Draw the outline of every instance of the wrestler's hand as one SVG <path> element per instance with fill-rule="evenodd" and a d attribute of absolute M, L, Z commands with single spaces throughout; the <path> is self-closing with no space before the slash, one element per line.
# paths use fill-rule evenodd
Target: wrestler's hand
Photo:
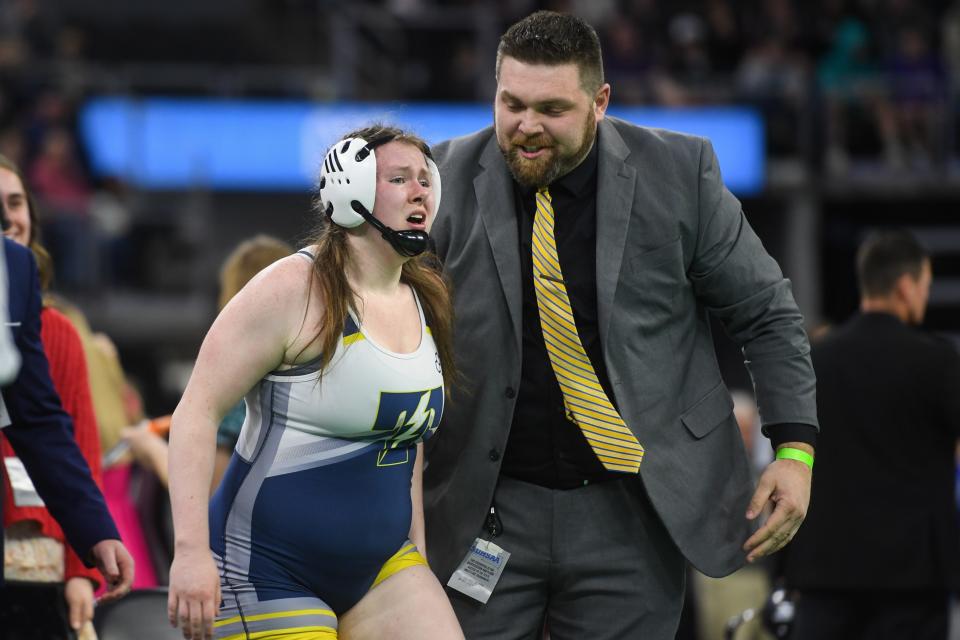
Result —
<path fill-rule="evenodd" d="M 105 539 L 95 544 L 91 551 L 95 565 L 104 577 L 107 590 L 100 598 L 104 602 L 122 597 L 130 590 L 134 577 L 134 560 L 123 544 L 119 540 L 111 539 Z"/>
<path fill-rule="evenodd" d="M 220 605 L 221 597 L 219 575 L 209 548 L 194 550 L 177 550 L 171 567 L 168 602 L 168 618 L 172 626 L 180 626 L 183 636 L 188 640 L 208 640 L 213 638 L 213 622 Z"/>
<path fill-rule="evenodd" d="M 798 530 L 806 515 L 809 503 L 812 474 L 812 469 L 803 462 L 790 459 L 780 459 L 772 462 L 764 471 L 748 507 L 746 517 L 750 520 L 756 519 L 768 503 L 773 504 L 773 510 L 762 527 L 751 536 L 743 546 L 748 562 L 753 562 L 762 557 L 778 551 L 790 541 Z M 782 445 L 803 450 L 813 454 L 812 447 L 804 443 L 787 443 Z"/>

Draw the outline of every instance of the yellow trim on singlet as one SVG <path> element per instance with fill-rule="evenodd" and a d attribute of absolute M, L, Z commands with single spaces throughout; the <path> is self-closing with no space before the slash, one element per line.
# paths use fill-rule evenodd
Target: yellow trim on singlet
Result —
<path fill-rule="evenodd" d="M 428 566 L 426 559 L 421 555 L 413 543 L 405 545 L 384 564 L 370 588 L 372 589 L 388 578 L 406 568 L 419 565 Z"/>
<path fill-rule="evenodd" d="M 302 610 L 293 610 L 241 616 L 235 616 L 215 621 L 213 627 L 220 627 L 244 620 L 249 622 L 282 617 L 287 617 L 305 615 L 322 615 L 335 617 L 334 612 L 328 609 L 306 609 Z"/>
<path fill-rule="evenodd" d="M 338 640 L 338 635 L 336 630 L 330 627 L 314 626 L 307 626 L 294 628 L 271 630 L 249 633 L 242 633 L 226 637 L 220 640 Z"/>
<path fill-rule="evenodd" d="M 343 337 L 342 342 L 344 347 L 349 346 L 354 343 L 365 339 L 364 335 L 359 331 L 353 334 Z"/>
<path fill-rule="evenodd" d="M 328 626 L 303 626 L 236 634 L 222 638 L 221 640 L 301 640 L 338 640 L 336 628 Z M 413 542 L 404 545 L 389 559 L 384 564 L 371 586 L 372 589 L 393 575 L 407 568 L 420 565 L 428 566 L 426 560 L 419 552 Z M 244 620 L 248 622 L 306 615 L 326 615 L 336 618 L 335 613 L 327 609 L 303 609 L 225 618 L 214 622 L 214 627 L 218 628 Z"/>

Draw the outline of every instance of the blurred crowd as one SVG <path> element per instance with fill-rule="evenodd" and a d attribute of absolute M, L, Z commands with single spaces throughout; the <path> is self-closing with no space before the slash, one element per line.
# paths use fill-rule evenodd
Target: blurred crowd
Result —
<path fill-rule="evenodd" d="M 952 88 L 960 71 L 960 4 L 946 0 L 748 0 L 691 0 L 667 3 L 650 0 L 500 0 L 496 5 L 491 34 L 537 7 L 577 12 L 596 26 L 602 37 L 607 70 L 617 103 L 675 106 L 734 103 L 755 105 L 768 116 L 772 153 L 784 155 L 809 154 L 820 149 L 830 170 L 844 170 L 844 155 L 873 155 L 898 168 L 926 168 L 952 150 L 954 141 L 940 135 L 952 122 Z M 83 2 L 58 3 L 41 0 L 10 0 L 0 7 L 0 149 L 15 160 L 26 160 L 39 191 L 54 190 L 53 199 L 66 210 L 82 206 L 90 188 L 76 162 L 71 122 L 78 102 L 91 91 L 130 90 L 120 82 L 102 80 L 110 68 L 132 63 L 212 62 L 249 67 L 303 65 L 327 74 L 349 56 L 343 51 L 329 51 L 331 15 L 369 31 L 399 31 L 402 51 L 384 51 L 409 65 L 400 84 L 381 74 L 378 83 L 395 95 L 373 95 L 381 99 L 488 101 L 489 47 L 471 9 L 488 10 L 489 3 L 430 0 L 383 0 L 369 5 L 385 17 L 373 22 L 368 14 L 332 1 L 241 2 L 228 24 L 233 28 L 241 18 L 250 24 L 216 52 L 209 43 L 190 52 L 145 44 L 130 48 L 129 38 L 114 38 L 114 32 L 77 9 Z M 190 8 L 182 21 L 145 31 L 143 41 L 162 40 L 166 32 L 186 32 Z M 358 99 L 370 93 L 355 83 L 349 88 L 335 87 L 328 99 Z M 291 39 L 265 44 L 248 35 L 258 30 L 276 36 L 289 27 Z M 316 31 L 300 35 L 302 40 L 314 40 L 314 47 L 298 46 L 294 23 L 315 23 Z M 809 149 L 813 130 L 824 132 L 817 149 Z M 288 87 L 290 94 L 310 95 L 310 86 Z M 198 92 L 218 86 L 212 79 L 193 88 Z M 237 91 L 259 91 L 255 80 Z"/>
<path fill-rule="evenodd" d="M 676 107 L 724 104 L 751 105 L 764 115 L 769 156 L 841 178 L 858 172 L 886 176 L 950 176 L 957 145 L 955 87 L 960 79 L 960 2 L 905 0 L 693 0 L 667 3 L 650 0 L 500 0 L 486 23 L 474 20 L 490 3 L 431 0 L 385 0 L 367 5 L 302 0 L 238 2 L 223 27 L 233 30 L 228 41 L 209 31 L 212 11 L 183 5 L 184 16 L 142 31 L 142 44 L 133 47 L 121 19 L 156 20 L 147 13 L 117 6 L 115 19 L 86 1 L 9 0 L 0 5 L 0 152 L 24 168 L 44 212 L 44 241 L 58 256 L 57 281 L 68 289 L 138 284 L 131 230 L 136 194 L 116 177 L 91 175 L 75 120 L 85 97 L 118 91 L 127 94 L 150 91 L 144 78 L 173 63 L 216 64 L 248 77 L 228 89 L 242 95 L 260 95 L 257 70 L 297 66 L 314 68 L 317 76 L 341 75 L 347 58 L 366 68 L 377 68 L 378 60 L 360 38 L 344 39 L 360 50 L 349 53 L 331 47 L 333 15 L 356 34 L 374 31 L 397 32 L 403 51 L 385 48 L 380 59 L 405 60 L 401 83 L 384 73 L 319 92 L 307 81 L 272 94 L 278 97 L 353 99 L 489 101 L 489 36 L 536 7 L 573 11 L 598 26 L 615 103 Z M 210 78 L 152 88 L 164 92 L 220 93 L 227 90 Z M 159 43 L 192 37 L 211 40 L 193 53 Z M 199 11 L 196 21 L 189 21 L 190 11 Z M 385 17 L 373 22 L 371 10 Z"/>

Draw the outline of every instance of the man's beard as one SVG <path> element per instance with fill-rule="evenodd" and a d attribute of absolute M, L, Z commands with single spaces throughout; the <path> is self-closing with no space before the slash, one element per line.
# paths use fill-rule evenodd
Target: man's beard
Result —
<path fill-rule="evenodd" d="M 514 180 L 523 187 L 540 189 L 549 185 L 579 165 L 589 152 L 596 136 L 596 120 L 589 113 L 584 121 L 581 146 L 573 153 L 560 155 L 555 145 L 550 145 L 553 140 L 544 134 L 527 138 L 517 137 L 509 141 L 507 150 L 499 146 Z M 542 156 L 535 159 L 526 159 L 521 156 L 518 146 L 550 146 Z"/>

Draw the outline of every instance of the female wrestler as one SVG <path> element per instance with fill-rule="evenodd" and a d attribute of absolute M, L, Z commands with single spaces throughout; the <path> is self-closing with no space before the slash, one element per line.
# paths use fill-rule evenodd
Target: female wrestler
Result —
<path fill-rule="evenodd" d="M 171 572 L 168 613 L 187 638 L 338 638 L 379 638 L 441 639 L 463 638 L 447 598 L 425 561 L 421 487 L 422 441 L 436 431 L 444 404 L 444 383 L 452 374 L 449 295 L 440 275 L 423 255 L 440 197 L 439 175 L 423 140 L 397 129 L 375 126 L 352 133 L 329 149 L 320 178 L 319 206 L 326 221 L 312 245 L 259 273 L 221 312 L 206 337 L 171 428 L 170 483 L 177 546 Z M 217 423 L 242 395 L 248 408 L 240 439 L 218 491 L 207 505 Z"/>

